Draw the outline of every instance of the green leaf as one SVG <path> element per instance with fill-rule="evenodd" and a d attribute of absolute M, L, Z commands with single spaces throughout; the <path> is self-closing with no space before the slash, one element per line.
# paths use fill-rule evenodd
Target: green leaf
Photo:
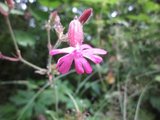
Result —
<path fill-rule="evenodd" d="M 155 117 L 153 113 L 146 110 L 141 109 L 139 115 L 139 120 L 155 120 Z"/>
<path fill-rule="evenodd" d="M 95 3 L 100 2 L 104 2 L 104 0 L 82 0 L 82 1 Z"/>
<path fill-rule="evenodd" d="M 106 3 L 109 4 L 113 5 L 119 3 L 121 1 L 119 0 L 106 0 Z"/>
<path fill-rule="evenodd" d="M 25 47 L 28 45 L 33 46 L 35 44 L 35 40 L 33 35 L 32 35 L 27 32 L 21 31 L 14 31 L 15 33 L 16 39 L 18 43 L 19 44 Z"/>
<path fill-rule="evenodd" d="M 160 97 L 158 96 L 152 96 L 150 97 L 150 101 L 151 103 L 153 108 L 158 109 L 156 110 L 160 111 Z"/>
<path fill-rule="evenodd" d="M 75 98 L 75 100 L 79 108 L 79 109 L 83 111 L 84 109 L 89 108 L 91 104 L 87 99 L 83 99 Z M 67 103 L 66 107 L 69 109 L 74 109 L 75 107 L 72 101 L 70 99 Z"/>
<path fill-rule="evenodd" d="M 35 93 L 32 91 L 25 91 L 19 90 L 17 94 L 11 97 L 10 100 L 13 102 L 11 103 L 15 103 L 13 104 L 20 106 L 18 105 L 23 105 L 27 104 L 30 99 L 32 98 Z"/>
<path fill-rule="evenodd" d="M 33 112 L 34 104 L 36 103 L 32 102 L 26 110 L 24 115 L 23 113 L 23 115 L 21 119 L 24 120 L 22 119 L 26 120 L 31 119 Z M 23 112 L 23 110 L 19 110 L 18 113 L 20 116 Z M 24 107 L 25 109 L 25 106 Z"/>
<path fill-rule="evenodd" d="M 148 15 L 144 14 L 140 14 L 138 15 L 128 15 L 127 17 L 132 20 L 143 21 L 147 21 L 147 23 L 150 19 L 150 17 Z"/>
<path fill-rule="evenodd" d="M 37 101 L 37 103 L 46 105 L 50 105 L 54 103 L 55 103 L 55 98 L 54 94 L 56 94 L 53 92 L 56 92 L 52 89 L 48 89 L 44 91 L 39 97 Z M 47 102 L 46 103 L 46 101 L 47 101 Z"/>
<path fill-rule="evenodd" d="M 111 4 L 111 5 L 115 4 L 119 2 L 118 0 L 82 0 L 83 2 L 94 3 L 103 3 L 103 5 L 107 3 L 107 4 Z"/>
<path fill-rule="evenodd" d="M 38 102 L 34 105 L 34 109 L 37 115 L 38 114 L 45 113 L 43 112 L 47 109 L 45 105 L 46 104 L 43 104 Z M 48 102 L 47 100 L 46 103 Z"/>
<path fill-rule="evenodd" d="M 46 0 L 38 0 L 39 3 L 44 6 L 48 7 L 53 8 L 57 7 L 61 4 L 60 1 Z"/>
<path fill-rule="evenodd" d="M 157 75 L 155 78 L 156 81 L 160 82 L 160 75 Z"/>
<path fill-rule="evenodd" d="M 1 105 L 0 107 L 0 111 L 1 115 L 0 113 L 0 119 L 3 120 L 9 120 L 17 118 L 16 117 L 15 113 L 16 113 L 17 108 L 12 105 L 14 104 L 4 104 L 6 105 Z"/>
<path fill-rule="evenodd" d="M 149 12 L 160 10 L 160 9 L 159 5 L 151 1 L 147 1 L 146 3 L 145 1 L 145 5 L 143 2 L 145 10 Z"/>

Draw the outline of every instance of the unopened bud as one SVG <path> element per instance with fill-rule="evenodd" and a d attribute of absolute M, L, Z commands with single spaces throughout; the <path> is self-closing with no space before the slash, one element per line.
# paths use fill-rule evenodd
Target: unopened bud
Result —
<path fill-rule="evenodd" d="M 93 10 L 94 9 L 90 8 L 85 10 L 84 11 L 80 17 L 79 16 L 79 21 L 83 24 L 87 22 L 87 19 L 88 21 L 93 12 Z"/>
<path fill-rule="evenodd" d="M 6 0 L 7 4 L 9 8 L 9 9 L 13 9 L 14 7 L 14 1 L 12 0 Z"/>
<path fill-rule="evenodd" d="M 50 15 L 49 19 L 51 24 L 54 24 L 57 23 L 55 24 L 60 23 L 60 17 L 58 16 L 57 11 L 53 11 Z"/>
<path fill-rule="evenodd" d="M 83 29 L 82 25 L 79 21 L 78 19 L 75 19 L 71 21 L 69 25 L 68 33 L 68 37 L 70 45 L 70 46 L 75 47 L 78 45 L 81 45 L 83 41 Z"/>
<path fill-rule="evenodd" d="M 50 21 L 54 21 L 57 15 L 57 11 L 54 11 L 50 13 L 49 19 Z"/>
<path fill-rule="evenodd" d="M 61 37 L 63 33 L 64 28 L 63 27 L 60 20 L 61 20 L 58 14 L 57 15 L 57 11 L 53 11 L 50 15 L 49 18 L 49 22 L 50 26 L 53 26 L 59 38 L 60 37 Z"/>

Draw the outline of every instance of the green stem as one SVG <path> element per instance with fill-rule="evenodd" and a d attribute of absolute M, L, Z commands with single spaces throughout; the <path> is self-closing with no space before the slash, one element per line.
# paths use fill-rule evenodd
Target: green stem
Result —
<path fill-rule="evenodd" d="M 137 105 L 135 114 L 134 119 L 134 120 L 138 120 L 139 111 L 141 102 L 143 97 L 145 93 L 148 89 L 149 89 L 153 87 L 149 86 L 150 85 L 155 81 L 152 81 L 148 83 L 144 88 L 141 93 L 140 97 L 139 97 Z"/>
<path fill-rule="evenodd" d="M 39 71 L 43 74 L 47 72 L 47 70 L 38 66 L 35 65 L 29 62 L 22 58 L 20 58 L 20 61 L 29 66 Z"/>
<path fill-rule="evenodd" d="M 48 42 L 48 52 L 50 52 L 50 51 L 52 48 L 51 41 L 50 32 L 51 28 L 50 30 L 50 24 L 48 21 L 48 23 L 47 27 L 48 25 L 47 30 L 47 36 L 48 40 L 47 38 Z M 49 53 L 48 57 L 48 64 L 47 62 L 48 74 L 47 72 L 48 75 L 51 74 L 51 67 L 52 57 Z M 61 43 L 62 42 L 58 39 L 56 43 L 53 48 L 54 49 L 58 48 L 58 47 Z"/>
<path fill-rule="evenodd" d="M 73 103 L 78 114 L 80 111 L 78 105 L 76 101 L 73 97 L 69 92 L 67 92 L 65 93 L 69 96 Z"/>
<path fill-rule="evenodd" d="M 16 39 L 12 29 L 11 24 L 9 19 L 9 15 L 8 17 L 7 15 L 6 20 L 9 30 L 10 33 L 15 47 L 17 53 L 18 55 L 20 51 L 16 41 Z"/>
<path fill-rule="evenodd" d="M 28 81 L 20 80 L 15 81 L 13 80 L 14 81 L 11 80 L 6 82 L 4 81 L 0 82 L 0 85 L 9 85 L 13 84 L 20 85 L 28 85 Z"/>
<path fill-rule="evenodd" d="M 123 120 L 127 120 L 127 80 L 125 83 L 124 94 L 123 107 Z"/>

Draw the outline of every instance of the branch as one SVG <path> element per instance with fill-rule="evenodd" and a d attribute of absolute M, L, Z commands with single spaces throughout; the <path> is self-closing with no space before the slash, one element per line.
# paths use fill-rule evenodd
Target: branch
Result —
<path fill-rule="evenodd" d="M 9 16 L 4 17 L 6 18 L 7 25 L 9 29 L 9 31 L 11 35 L 15 49 L 18 56 L 18 60 L 27 65 L 37 70 L 36 73 L 45 74 L 47 73 L 47 70 L 43 68 L 37 66 L 25 60 L 21 55 L 21 53 L 17 43 L 16 40 L 13 30 L 11 26 L 10 19 L 9 21 Z"/>
<path fill-rule="evenodd" d="M 0 59 L 2 59 L 10 61 L 15 62 L 19 61 L 19 58 L 10 57 L 3 55 L 0 51 Z"/>

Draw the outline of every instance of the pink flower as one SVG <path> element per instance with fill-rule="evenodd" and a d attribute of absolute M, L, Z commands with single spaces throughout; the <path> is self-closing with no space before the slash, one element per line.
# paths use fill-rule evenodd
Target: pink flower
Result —
<path fill-rule="evenodd" d="M 92 68 L 88 61 L 84 58 L 88 58 L 89 59 L 96 64 L 101 62 L 104 60 L 99 56 L 97 55 L 105 55 L 107 52 L 105 50 L 97 48 L 92 48 L 90 45 L 84 44 L 79 47 L 71 47 L 59 49 L 55 49 L 50 51 L 50 54 L 53 55 L 65 53 L 69 53 L 59 59 L 57 63 L 57 64 L 56 68 L 57 67 L 59 72 L 63 74 L 67 73 L 70 69 L 73 62 L 74 61 L 76 72 L 79 74 L 87 73 L 88 74 L 92 72 Z"/>
<path fill-rule="evenodd" d="M 76 71 L 79 74 L 87 73 L 88 74 L 92 72 L 92 68 L 88 61 L 86 60 L 88 59 L 95 63 L 95 64 L 99 63 L 103 61 L 103 59 L 99 56 L 97 55 L 105 55 L 107 52 L 105 50 L 97 48 L 93 48 L 89 45 L 85 44 L 82 44 L 83 40 L 83 29 L 82 25 L 79 20 L 75 19 L 74 21 L 73 19 L 69 25 L 68 36 L 70 47 L 59 49 L 54 49 L 50 51 L 50 55 L 55 55 L 65 53 L 67 54 L 65 55 L 59 59 L 56 66 L 59 72 L 63 74 L 67 73 L 70 69 L 73 62 L 74 62 Z"/>

